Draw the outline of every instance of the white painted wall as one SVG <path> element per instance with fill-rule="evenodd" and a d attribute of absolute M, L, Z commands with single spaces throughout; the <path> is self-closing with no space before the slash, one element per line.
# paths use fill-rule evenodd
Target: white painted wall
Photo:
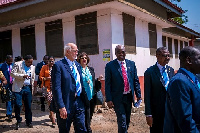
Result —
<path fill-rule="evenodd" d="M 20 56 L 21 56 L 21 45 L 20 32 L 20 28 L 14 28 L 16 29 L 12 29 L 12 45 L 13 57 Z"/>
<path fill-rule="evenodd" d="M 188 42 L 189 44 L 189 39 L 187 38 L 183 38 L 183 37 L 168 33 L 162 33 L 162 35 L 167 37 L 166 40 L 166 45 L 168 48 L 168 37 L 172 38 L 172 46 L 173 58 L 170 59 L 169 65 L 175 69 L 173 70 L 178 70 L 180 66 L 180 62 L 178 58 L 175 58 L 175 52 L 174 43 L 174 39 L 178 39 L 178 54 L 180 51 L 180 41 L 183 41 L 183 47 L 185 47 L 184 42 Z"/>
<path fill-rule="evenodd" d="M 104 73 L 105 73 L 104 67 L 105 69 L 105 65 L 110 61 L 103 61 L 103 50 L 106 49 L 112 49 L 112 40 L 111 23 L 111 14 L 110 16 L 111 11 L 110 9 L 107 9 L 103 10 L 97 11 L 97 22 L 98 36 L 99 54 L 97 55 L 89 55 L 90 59 L 90 63 L 88 65 L 93 67 L 95 70 L 96 77 L 97 77 L 101 74 L 103 74 L 105 77 Z M 112 60 L 112 56 L 111 54 L 111 58 Z M 111 50 L 110 55 L 112 52 Z"/>
<path fill-rule="evenodd" d="M 39 61 L 40 63 L 43 59 L 44 55 L 46 55 L 46 50 L 45 35 L 45 23 L 37 23 L 39 24 L 35 24 L 35 33 L 36 49 L 36 54 L 37 60 L 34 60 L 33 64 L 36 66 Z"/>
<path fill-rule="evenodd" d="M 74 17 L 70 17 L 64 18 L 62 19 L 63 29 L 63 37 L 64 45 L 71 42 L 71 43 L 75 43 L 76 44 L 75 28 L 75 17 L 73 16 Z"/>
<path fill-rule="evenodd" d="M 110 59 L 112 60 L 116 58 L 114 48 L 119 44 L 124 45 L 123 28 L 122 12 L 115 9 L 106 9 L 102 10 L 97 10 L 97 23 L 98 35 L 99 55 L 89 55 L 90 59 L 89 67 L 90 66 L 94 67 L 97 78 L 100 74 L 104 75 L 105 65 L 110 61 L 103 61 L 103 49 L 110 49 Z M 135 20 L 136 45 L 136 54 L 127 54 L 126 58 L 135 61 L 138 72 L 138 76 L 143 76 L 146 69 L 156 63 L 156 57 L 151 55 L 150 54 L 149 43 L 148 22 L 140 19 L 136 17 Z M 46 53 L 45 38 L 45 24 L 46 23 L 43 22 L 35 24 L 36 46 L 36 50 L 37 60 L 34 61 L 34 65 L 41 61 L 43 57 Z M 63 38 L 64 44 L 71 42 L 76 44 L 75 27 L 75 17 L 73 16 L 67 17 L 62 19 L 63 25 Z M 13 57 L 21 55 L 20 28 L 12 29 L 12 35 Z M 162 27 L 157 24 L 157 47 L 162 46 L 162 35 L 176 39 L 188 42 L 190 40 L 162 32 Z M 173 57 L 168 65 L 172 66 L 176 71 L 179 67 L 179 61 Z M 56 58 L 56 61 L 62 59 L 60 58 Z M 173 52 L 174 50 L 174 44 L 173 46 Z M 180 42 L 179 45 L 180 48 Z"/>

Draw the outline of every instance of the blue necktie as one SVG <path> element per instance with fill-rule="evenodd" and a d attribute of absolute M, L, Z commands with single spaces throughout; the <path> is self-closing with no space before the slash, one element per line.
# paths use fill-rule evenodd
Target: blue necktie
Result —
<path fill-rule="evenodd" d="M 195 82 L 199 88 L 200 90 L 200 84 L 197 78 L 195 76 Z"/>
<path fill-rule="evenodd" d="M 165 67 L 163 67 L 162 69 L 162 73 L 164 84 L 166 89 L 166 91 L 169 83 L 169 78 Z"/>
<path fill-rule="evenodd" d="M 77 77 L 77 74 L 75 68 L 75 63 L 73 63 L 71 67 L 72 67 L 72 73 L 75 79 L 76 85 L 76 90 L 77 96 L 80 96 L 81 90 L 80 82 L 79 81 Z"/>

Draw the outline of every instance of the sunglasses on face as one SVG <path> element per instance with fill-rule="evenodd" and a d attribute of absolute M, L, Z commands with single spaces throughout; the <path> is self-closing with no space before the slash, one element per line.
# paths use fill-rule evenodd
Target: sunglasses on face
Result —
<path fill-rule="evenodd" d="M 80 57 L 80 59 L 87 59 L 87 57 Z"/>
<path fill-rule="evenodd" d="M 163 54 L 160 56 L 165 57 L 171 57 L 170 54 Z"/>
<path fill-rule="evenodd" d="M 53 63 L 55 61 L 50 61 L 48 62 Z"/>

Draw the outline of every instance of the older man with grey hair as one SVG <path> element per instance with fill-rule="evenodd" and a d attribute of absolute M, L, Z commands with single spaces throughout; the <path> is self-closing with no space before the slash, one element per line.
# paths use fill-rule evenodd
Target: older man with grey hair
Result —
<path fill-rule="evenodd" d="M 66 44 L 64 49 L 65 51 L 65 55 L 63 59 L 55 63 L 52 70 L 52 91 L 54 99 L 58 112 L 58 122 L 59 132 L 62 133 L 68 133 L 70 130 L 71 125 L 72 121 L 73 121 L 75 132 L 81 133 L 85 133 L 86 132 L 85 121 L 85 106 L 88 106 L 89 102 L 86 95 L 85 90 L 82 85 L 82 77 L 80 64 L 75 60 L 77 58 L 78 50 L 77 45 L 73 43 L 69 43 L 67 44 Z"/>

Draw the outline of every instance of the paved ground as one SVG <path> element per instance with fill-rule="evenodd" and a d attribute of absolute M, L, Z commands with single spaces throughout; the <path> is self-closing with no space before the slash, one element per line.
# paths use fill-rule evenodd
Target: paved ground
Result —
<path fill-rule="evenodd" d="M 22 115 L 23 119 L 21 124 L 21 128 L 18 129 L 20 130 L 14 130 L 16 121 L 15 118 L 10 123 L 8 120 L 5 116 L 6 115 L 5 104 L 0 104 L 0 133 L 14 133 L 12 132 L 19 133 L 39 133 L 37 132 L 44 133 L 54 133 L 58 132 L 58 128 L 57 125 L 53 128 L 50 121 L 49 117 L 49 113 L 47 109 L 46 108 L 46 112 L 44 112 L 40 111 L 39 104 L 36 102 L 34 102 L 32 107 L 33 109 L 33 124 L 34 128 L 27 128 L 25 125 L 24 117 L 24 113 L 22 110 Z M 117 133 L 117 123 L 116 116 L 113 110 L 113 109 L 104 108 L 100 108 L 100 105 L 93 117 L 92 121 L 91 126 L 93 133 Z M 131 120 L 130 124 L 129 133 L 149 133 L 149 130 L 145 120 L 144 110 L 144 106 L 142 106 L 138 109 L 133 109 L 131 116 Z M 74 132 L 72 127 L 71 126 L 71 131 L 70 133 Z"/>

